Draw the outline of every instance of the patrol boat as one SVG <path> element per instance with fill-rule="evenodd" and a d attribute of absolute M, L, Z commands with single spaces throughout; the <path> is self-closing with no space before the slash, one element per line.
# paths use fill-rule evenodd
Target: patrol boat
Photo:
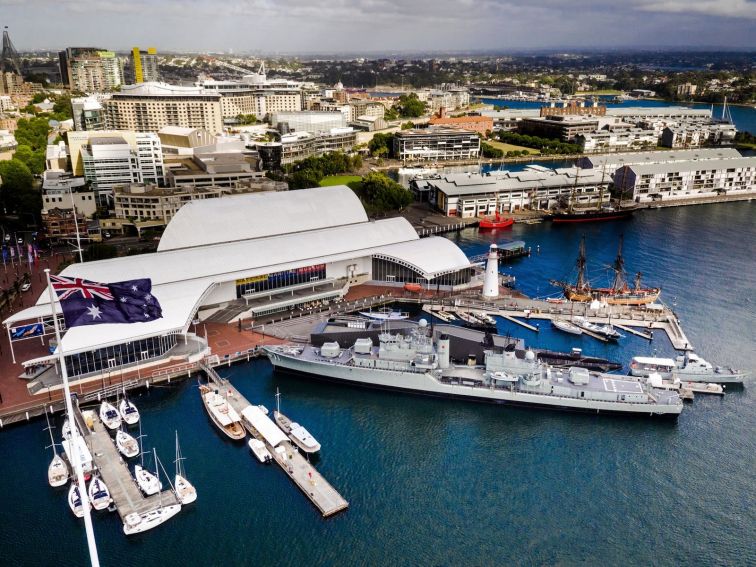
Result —
<path fill-rule="evenodd" d="M 428 336 L 427 321 L 421 320 L 419 326 L 407 335 L 380 334 L 377 348 L 370 338 L 358 338 L 353 347 L 344 349 L 334 342 L 324 343 L 321 347 L 280 345 L 263 347 L 275 369 L 310 375 L 324 379 L 377 388 L 401 390 L 412 393 L 556 409 L 564 409 L 598 413 L 678 416 L 682 410 L 682 401 L 678 393 L 654 388 L 644 379 L 592 372 L 580 367 L 558 368 L 539 361 L 531 350 L 521 359 L 511 350 L 491 349 L 484 352 L 484 365 L 451 365 L 448 335 L 441 335 L 436 342 Z"/>

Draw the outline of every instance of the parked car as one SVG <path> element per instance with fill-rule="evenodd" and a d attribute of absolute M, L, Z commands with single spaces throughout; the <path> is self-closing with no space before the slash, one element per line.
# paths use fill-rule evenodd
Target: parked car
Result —
<path fill-rule="evenodd" d="M 29 291 L 31 288 L 31 283 L 29 282 L 24 282 L 21 286 L 21 291 L 24 292 Z"/>

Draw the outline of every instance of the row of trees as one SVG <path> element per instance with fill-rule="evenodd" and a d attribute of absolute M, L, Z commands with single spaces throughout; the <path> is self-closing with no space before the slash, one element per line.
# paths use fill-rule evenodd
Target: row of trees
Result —
<path fill-rule="evenodd" d="M 14 158 L 24 162 L 33 174 L 41 174 L 45 168 L 45 155 L 49 131 L 49 118 L 39 116 L 27 119 L 23 118 L 18 120 L 17 129 L 14 134 L 17 141 L 18 145 Z"/>
<path fill-rule="evenodd" d="M 513 132 L 501 131 L 498 135 L 500 141 L 512 144 L 536 149 L 540 150 L 542 154 L 576 154 L 581 152 L 580 145 L 565 143 L 559 140 L 519 134 Z"/>
<path fill-rule="evenodd" d="M 500 158 L 504 156 L 504 151 L 496 147 L 483 141 L 481 141 L 481 153 L 482 157 L 487 158 Z"/>
<path fill-rule="evenodd" d="M 321 156 L 312 156 L 286 166 L 287 179 L 290 189 L 303 189 L 317 186 L 325 176 L 357 172 L 362 166 L 362 159 L 360 155 L 348 155 L 340 151 L 327 153 Z"/>

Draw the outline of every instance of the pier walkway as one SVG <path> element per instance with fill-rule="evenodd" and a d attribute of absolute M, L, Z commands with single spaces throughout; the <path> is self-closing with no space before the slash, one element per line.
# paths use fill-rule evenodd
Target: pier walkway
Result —
<path fill-rule="evenodd" d="M 90 449 L 96 467 L 109 490 L 122 522 L 129 514 L 136 513 L 140 515 L 163 506 L 178 504 L 178 500 L 172 490 L 166 490 L 161 493 L 147 497 L 143 495 L 132 475 L 130 468 L 118 451 L 110 434 L 94 411 L 92 429 L 86 427 L 80 409 L 75 408 L 76 419 Z"/>
<path fill-rule="evenodd" d="M 307 460 L 290 442 L 286 441 L 273 447 L 243 420 L 246 429 L 255 437 L 263 441 L 276 462 L 318 509 L 324 517 L 329 517 L 348 507 L 348 503 L 333 487 Z M 219 376 L 214 369 L 202 364 L 202 369 L 220 393 L 237 413 L 241 415 L 244 409 L 252 404 L 227 380 Z"/>

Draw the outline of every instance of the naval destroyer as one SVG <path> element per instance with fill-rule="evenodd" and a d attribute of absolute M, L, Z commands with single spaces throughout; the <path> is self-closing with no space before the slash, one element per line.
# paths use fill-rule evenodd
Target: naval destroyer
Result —
<path fill-rule="evenodd" d="M 308 375 L 328 380 L 376 388 L 400 390 L 420 394 L 545 408 L 575 410 L 583 412 L 676 417 L 682 410 L 682 401 L 677 393 L 652 387 L 649 380 L 594 372 L 579 367 L 559 368 L 540 361 L 531 350 L 522 358 L 510 349 L 486 349 L 483 365 L 455 365 L 451 363 L 449 339 L 445 334 L 433 339 L 424 320 L 419 325 L 405 334 L 382 333 L 378 338 L 378 346 L 368 337 L 357 339 L 351 348 L 343 348 L 336 342 L 325 342 L 320 347 L 280 345 L 263 347 L 275 369 Z"/>

